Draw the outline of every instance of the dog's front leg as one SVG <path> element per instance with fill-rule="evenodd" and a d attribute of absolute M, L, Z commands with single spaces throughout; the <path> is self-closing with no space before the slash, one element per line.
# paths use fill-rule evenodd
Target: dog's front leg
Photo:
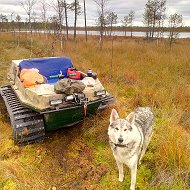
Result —
<path fill-rule="evenodd" d="M 123 163 L 122 163 L 117 160 L 116 161 L 118 167 L 119 173 L 119 181 L 122 182 L 124 177 L 123 170 Z"/>
<path fill-rule="evenodd" d="M 136 182 L 137 168 L 137 160 L 132 166 L 130 169 L 131 169 L 131 183 L 130 190 L 135 190 Z"/>

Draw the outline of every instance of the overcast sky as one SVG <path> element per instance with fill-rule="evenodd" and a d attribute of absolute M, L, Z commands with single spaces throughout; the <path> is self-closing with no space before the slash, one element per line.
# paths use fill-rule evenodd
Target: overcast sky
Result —
<path fill-rule="evenodd" d="M 107 9 L 116 13 L 117 13 L 118 17 L 118 22 L 120 22 L 120 24 L 124 16 L 128 14 L 130 10 L 134 10 L 135 12 L 135 18 L 134 25 L 143 26 L 143 14 L 145 6 L 147 0 L 110 0 L 107 4 Z M 174 14 L 172 13 L 182 14 L 183 16 L 184 26 L 190 26 L 190 0 L 167 0 L 167 15 Z M 15 15 L 19 14 L 22 18 L 24 20 L 27 18 L 25 10 L 21 7 L 19 2 L 29 1 L 27 0 L 0 0 L 0 14 L 6 15 L 10 20 L 11 14 L 12 12 L 13 18 L 15 18 L 14 14 Z M 90 25 L 94 25 L 96 24 L 97 14 L 97 7 L 93 0 L 86 0 L 87 18 L 87 24 Z M 50 6 L 55 3 L 56 3 L 56 0 L 45 0 L 47 1 L 48 9 L 48 16 L 50 17 L 54 15 L 55 14 L 52 7 Z M 33 10 L 36 14 L 40 16 L 41 13 L 40 8 L 40 4 L 41 0 L 36 0 L 37 3 L 35 5 L 33 9 Z M 70 12 L 68 16 L 69 16 L 69 25 L 73 25 L 73 20 L 74 14 Z M 82 26 L 84 23 L 83 19 L 83 15 L 81 15 L 78 19 L 78 25 Z M 68 4 L 74 0 L 67 0 Z M 84 0 L 79 0 L 82 6 L 83 1 Z"/>

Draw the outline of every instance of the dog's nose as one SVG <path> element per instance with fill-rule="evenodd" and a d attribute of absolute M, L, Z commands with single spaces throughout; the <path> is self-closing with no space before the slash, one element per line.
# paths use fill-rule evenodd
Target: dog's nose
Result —
<path fill-rule="evenodd" d="M 123 138 L 121 137 L 118 138 L 119 143 L 122 143 L 123 142 Z"/>

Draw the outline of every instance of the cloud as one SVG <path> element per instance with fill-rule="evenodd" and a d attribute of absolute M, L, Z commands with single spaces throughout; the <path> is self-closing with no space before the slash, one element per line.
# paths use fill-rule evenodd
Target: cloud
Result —
<path fill-rule="evenodd" d="M 18 1 L 12 0 L 6 1 L 8 0 L 1 0 L 0 3 L 0 5 L 18 5 L 20 3 Z M 1 8 L 2 10 L 2 7 Z"/>
<path fill-rule="evenodd" d="M 147 1 L 148 0 L 127 0 L 129 1 L 123 0 L 108 0 L 107 5 L 107 10 L 114 11 L 118 16 L 118 21 L 120 22 L 123 18 L 125 16 L 129 13 L 130 9 L 135 11 L 135 21 L 134 23 L 138 25 L 143 25 L 143 16 L 145 5 Z M 167 14 L 169 15 L 175 13 L 183 15 L 185 25 L 189 25 L 190 27 L 190 13 L 189 9 L 190 5 L 190 0 L 181 0 L 183 1 L 175 0 L 167 0 Z M 24 9 L 21 7 L 19 2 L 23 2 L 28 0 L 0 0 L 0 14 L 2 14 L 6 15 L 10 19 L 11 12 L 12 13 L 18 14 L 23 17 L 22 18 L 24 21 L 27 17 L 27 15 Z M 87 24 L 90 25 L 95 25 L 98 16 L 96 3 L 92 0 L 86 0 L 87 18 Z M 50 17 L 54 15 L 55 13 L 51 5 L 56 3 L 56 0 L 46 0 L 48 8 L 48 16 Z M 34 8 L 35 13 L 39 16 L 40 16 L 41 12 L 40 0 L 37 0 L 37 2 Z M 73 11 L 68 13 L 69 21 L 70 25 L 73 24 L 74 15 Z M 84 25 L 83 17 L 84 19 L 83 12 L 78 18 L 78 25 Z M 82 8 L 83 8 L 83 0 L 78 0 L 81 4 Z M 73 2 L 73 0 L 65 0 L 69 3 Z"/>

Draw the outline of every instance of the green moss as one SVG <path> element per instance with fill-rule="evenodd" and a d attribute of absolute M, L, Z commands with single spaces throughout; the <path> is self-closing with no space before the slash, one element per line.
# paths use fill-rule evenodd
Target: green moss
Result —
<path fill-rule="evenodd" d="M 123 95 L 125 98 L 129 98 L 134 97 L 137 95 L 137 92 L 135 88 L 130 87 L 128 88 L 124 88 L 123 91 Z"/>
<path fill-rule="evenodd" d="M 18 190 L 18 188 L 16 182 L 10 179 L 6 180 L 6 182 L 4 182 L 3 186 L 3 190 Z"/>
<path fill-rule="evenodd" d="M 106 165 L 104 166 L 108 167 L 110 166 L 110 162 L 114 161 L 113 160 L 113 157 L 110 147 L 102 143 L 100 144 L 96 144 L 95 147 L 95 152 L 94 150 L 95 157 L 95 161 L 97 164 L 101 164 L 99 163 Z"/>
<path fill-rule="evenodd" d="M 20 148 L 18 146 L 14 146 L 14 143 L 12 139 L 5 139 L 3 143 L 2 142 L 2 147 L 4 147 L 0 149 L 0 160 L 5 160 L 10 158 L 11 157 L 13 158 L 15 156 L 20 152 Z"/>
<path fill-rule="evenodd" d="M 138 170 L 137 179 L 137 188 L 141 189 L 139 190 L 143 189 L 150 190 L 152 189 L 149 184 L 150 184 L 152 176 L 151 170 L 148 168 L 147 168 L 143 165 L 141 165 Z"/>
<path fill-rule="evenodd" d="M 109 171 L 102 179 L 100 182 L 100 183 L 103 188 L 103 189 L 108 190 L 124 190 L 125 186 L 127 190 L 128 188 L 129 190 L 129 184 L 126 180 L 124 183 L 122 183 L 118 181 L 118 177 L 117 170 L 115 170 L 112 168 L 114 170 Z"/>

